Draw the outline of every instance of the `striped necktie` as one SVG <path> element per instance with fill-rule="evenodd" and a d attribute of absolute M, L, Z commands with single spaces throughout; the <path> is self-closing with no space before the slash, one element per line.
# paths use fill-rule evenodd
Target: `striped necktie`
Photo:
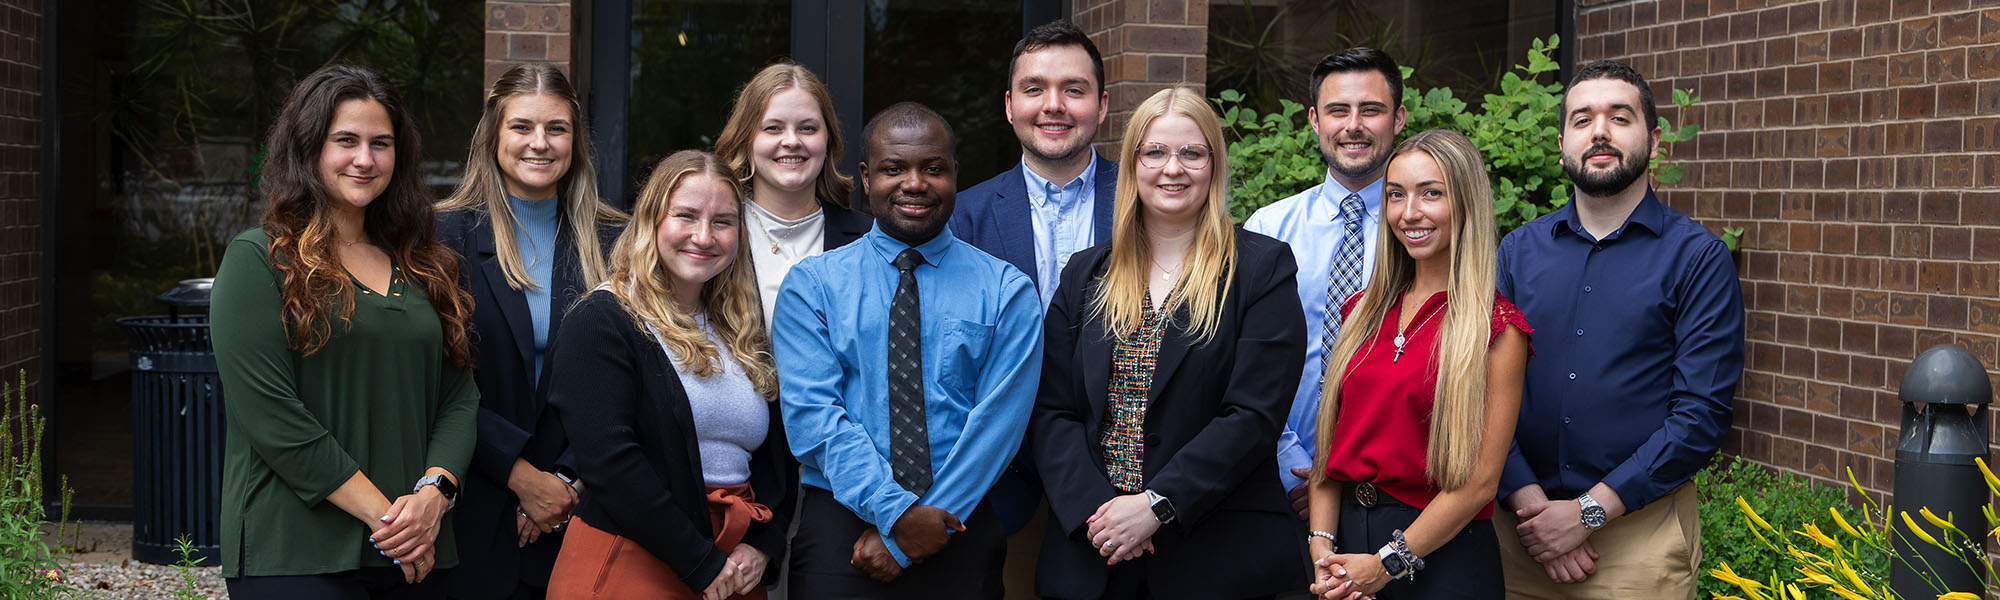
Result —
<path fill-rule="evenodd" d="M 1321 346 L 1322 365 L 1314 399 L 1321 397 L 1327 368 L 1334 342 L 1341 325 L 1340 307 L 1347 297 L 1360 290 L 1363 284 L 1364 260 L 1364 239 L 1362 234 L 1365 206 L 1359 193 L 1351 193 L 1340 203 L 1337 217 L 1343 223 L 1343 235 L 1335 253 L 1330 272 Z"/>

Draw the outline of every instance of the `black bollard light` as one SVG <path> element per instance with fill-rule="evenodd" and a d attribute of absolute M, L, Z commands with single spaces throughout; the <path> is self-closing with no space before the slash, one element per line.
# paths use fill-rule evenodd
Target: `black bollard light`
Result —
<path fill-rule="evenodd" d="M 1932 598 L 1949 591 L 1980 592 L 1986 588 L 1972 547 L 1983 542 L 1986 525 L 1981 508 L 1987 504 L 1990 493 L 1974 459 L 1988 456 L 1989 429 L 1987 413 L 1993 391 L 1985 367 L 1965 348 L 1947 344 L 1928 348 L 1911 363 L 1898 392 L 1904 405 L 1895 466 L 1894 489 L 1897 512 L 1907 511 L 1917 524 L 1943 543 L 1938 527 L 1919 516 L 1919 508 L 1927 508 L 1939 518 L 1949 518 L 1965 535 L 1956 536 L 1953 552 L 1939 548 L 1912 534 L 1899 515 L 1890 515 L 1896 532 L 1892 542 L 1896 555 L 1891 580 L 1895 592 L 1904 598 Z"/>

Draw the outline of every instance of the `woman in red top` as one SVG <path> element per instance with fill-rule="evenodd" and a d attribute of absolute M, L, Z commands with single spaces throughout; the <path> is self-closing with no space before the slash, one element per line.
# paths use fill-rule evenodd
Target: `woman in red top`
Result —
<path fill-rule="evenodd" d="M 1462 135 L 1446 130 L 1427 130 L 1397 146 L 1387 169 L 1382 210 L 1383 238 L 1396 238 L 1404 251 L 1379 251 L 1368 287 L 1344 301 L 1342 326 L 1331 353 L 1318 420 L 1320 469 L 1311 477 L 1309 545 L 1316 569 L 1312 591 L 1326 598 L 1500 598 L 1503 592 L 1497 542 L 1488 520 L 1516 421 L 1531 331 L 1516 307 L 1495 292 L 1496 239 L 1490 185 L 1480 152 Z"/>

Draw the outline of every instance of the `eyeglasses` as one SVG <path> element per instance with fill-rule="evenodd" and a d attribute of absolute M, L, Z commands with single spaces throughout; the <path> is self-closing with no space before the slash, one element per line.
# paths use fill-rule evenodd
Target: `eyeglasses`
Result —
<path fill-rule="evenodd" d="M 1163 168 L 1170 157 L 1177 158 L 1183 168 L 1193 170 L 1206 169 L 1212 154 L 1210 148 L 1203 144 L 1190 144 L 1182 146 L 1176 150 L 1169 149 L 1166 145 L 1158 143 L 1147 143 L 1139 146 L 1137 150 L 1137 161 L 1146 168 Z"/>

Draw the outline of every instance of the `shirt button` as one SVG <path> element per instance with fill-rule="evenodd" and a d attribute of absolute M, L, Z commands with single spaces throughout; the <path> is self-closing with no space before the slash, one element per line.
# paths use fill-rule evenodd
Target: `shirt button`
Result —
<path fill-rule="evenodd" d="M 1569 470 L 1571 469 L 1571 465 L 1566 463 L 1563 467 L 1564 470 Z"/>
<path fill-rule="evenodd" d="M 1576 335 L 1578 336 L 1582 336 L 1584 332 L 1584 330 L 1580 328 L 1576 330 Z"/>
<path fill-rule="evenodd" d="M 1564 417 L 1562 422 L 1566 425 L 1571 423 L 1571 419 L 1568 417 Z"/>
<path fill-rule="evenodd" d="M 1572 372 L 1568 374 L 1568 378 L 1571 380 L 1575 380 L 1577 376 L 1576 373 Z"/>
<path fill-rule="evenodd" d="M 1586 293 L 1590 293 L 1592 291 L 1592 287 L 1587 285 L 1583 288 Z"/>

